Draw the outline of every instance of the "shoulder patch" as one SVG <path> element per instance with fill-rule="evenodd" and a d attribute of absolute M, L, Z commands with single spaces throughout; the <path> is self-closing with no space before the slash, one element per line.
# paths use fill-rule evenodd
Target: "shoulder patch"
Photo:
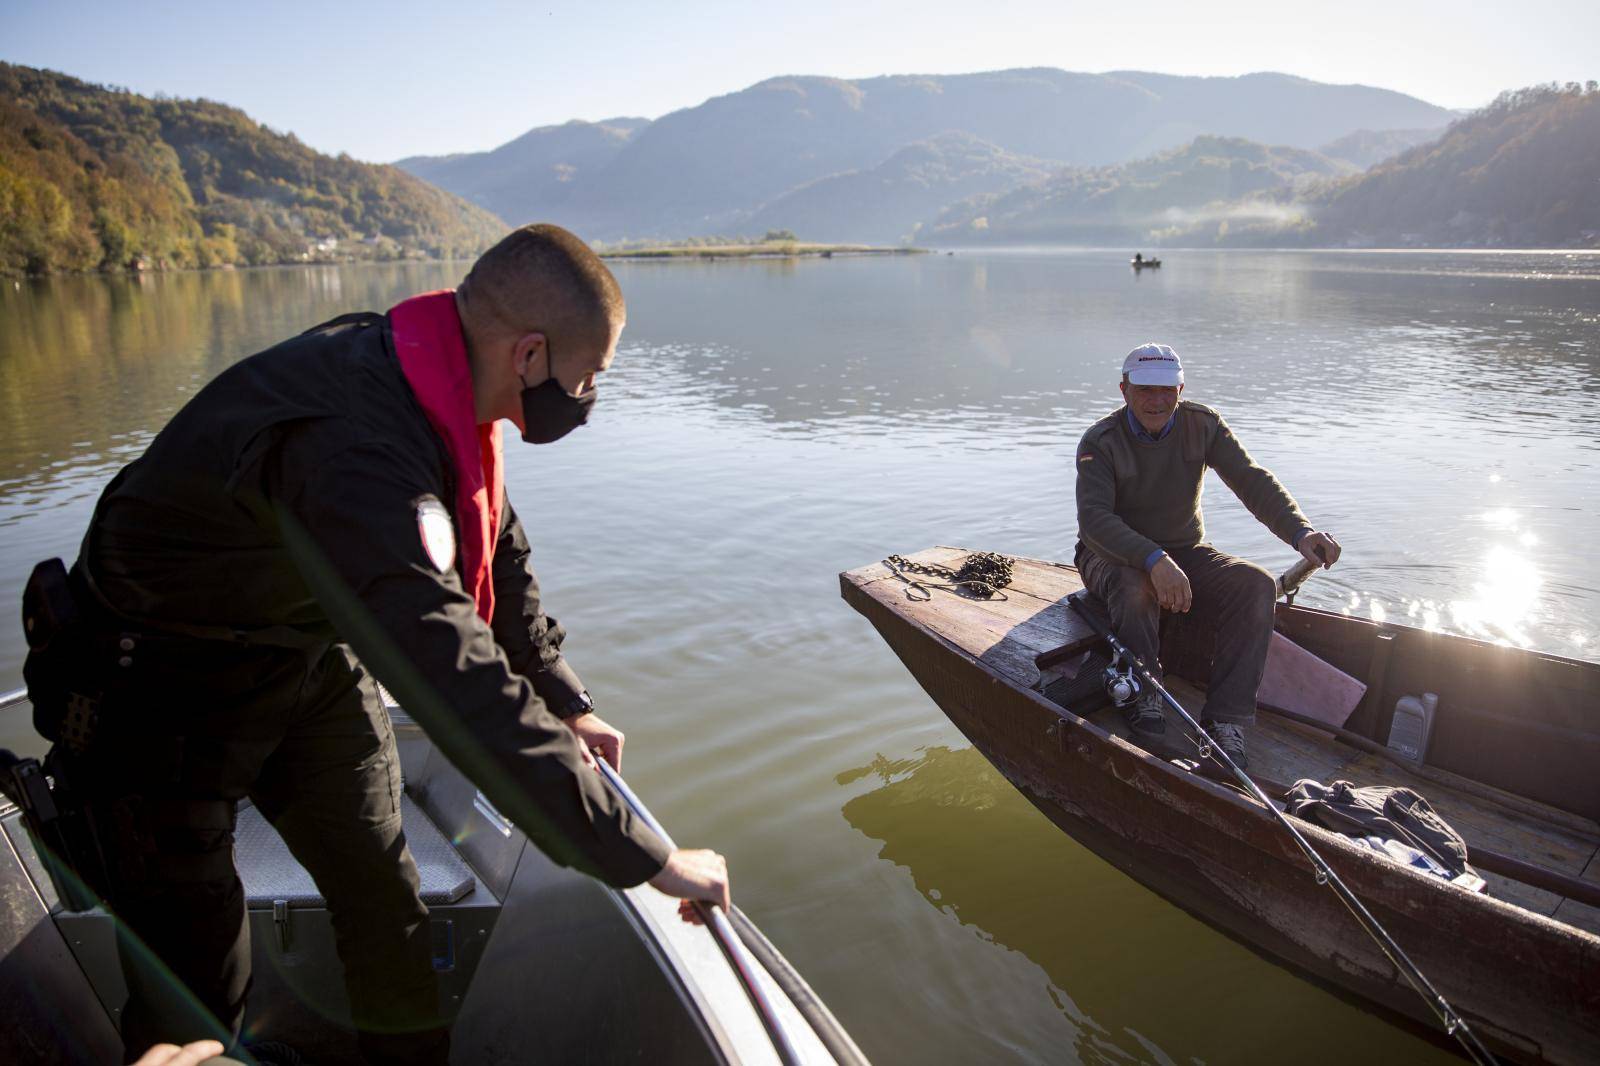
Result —
<path fill-rule="evenodd" d="M 416 501 L 416 521 L 424 552 L 436 570 L 441 573 L 448 573 L 454 568 L 456 554 L 456 540 L 453 520 L 449 512 L 437 498 L 427 494 Z"/>

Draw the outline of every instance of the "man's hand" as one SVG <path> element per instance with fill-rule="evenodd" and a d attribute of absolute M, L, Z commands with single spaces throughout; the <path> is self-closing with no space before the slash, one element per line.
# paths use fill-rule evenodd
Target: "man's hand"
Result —
<path fill-rule="evenodd" d="M 726 862 L 723 856 L 711 850 L 679 848 L 672 853 L 662 871 L 648 882 L 662 893 L 684 900 L 680 912 L 686 921 L 699 925 L 700 919 L 692 906 L 692 901 L 698 900 L 722 907 L 725 912 L 731 908 L 731 891 Z"/>
<path fill-rule="evenodd" d="M 1192 593 L 1189 580 L 1183 570 L 1168 556 L 1164 555 L 1149 572 L 1159 605 L 1162 609 L 1179 613 L 1188 612 L 1192 605 Z"/>
<path fill-rule="evenodd" d="M 1298 545 L 1298 550 L 1308 560 L 1326 569 L 1330 568 L 1339 558 L 1341 551 L 1340 546 L 1331 534 L 1314 531 L 1303 536 Z"/>
<path fill-rule="evenodd" d="M 625 737 L 623 733 L 605 722 L 592 711 L 566 718 L 565 723 L 577 737 L 586 757 L 592 749 L 615 770 L 620 772 L 620 760 Z"/>
<path fill-rule="evenodd" d="M 224 1048 L 220 1042 L 210 1039 L 193 1042 L 182 1047 L 164 1043 L 153 1046 L 138 1059 L 134 1066 L 193 1066 L 223 1054 Z"/>

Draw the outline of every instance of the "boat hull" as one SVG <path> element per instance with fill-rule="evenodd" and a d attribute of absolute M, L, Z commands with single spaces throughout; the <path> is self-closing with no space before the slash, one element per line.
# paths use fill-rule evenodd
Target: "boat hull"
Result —
<path fill-rule="evenodd" d="M 1061 708 L 847 580 L 844 596 L 868 618 L 930 696 L 982 753 L 1054 823 L 1096 854 L 1175 904 L 1265 955 L 1443 1037 L 1438 1021 L 1331 891 L 1316 884 L 1310 865 L 1267 811 L 1240 793 L 1171 766 Z M 1516 907 L 1386 863 L 1330 833 L 1303 826 L 1325 858 L 1495 1052 L 1525 1062 L 1592 1062 L 1600 1040 L 1600 940 Z"/>

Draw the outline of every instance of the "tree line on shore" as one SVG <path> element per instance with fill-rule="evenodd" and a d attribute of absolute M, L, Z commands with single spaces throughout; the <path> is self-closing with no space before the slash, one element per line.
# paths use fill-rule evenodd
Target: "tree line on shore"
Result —
<path fill-rule="evenodd" d="M 154 98 L 89 83 L 53 72 L 0 63 L 0 273 L 13 275 L 102 270 L 131 270 L 471 255 L 491 244 L 505 229 L 499 218 L 396 168 L 325 155 L 250 119 L 243 111 L 210 101 Z"/>
<path fill-rule="evenodd" d="M 733 232 L 792 231 L 811 241 L 940 244 L 1062 243 L 1142 245 L 1600 247 L 1600 85 L 1539 85 L 1503 94 L 1493 103 L 1444 127 L 1354 131 L 1313 149 L 1203 134 L 1180 146 L 1118 163 L 1073 166 L 1013 151 L 968 132 L 943 132 L 899 148 L 878 164 L 812 180 L 757 205 L 700 215 L 702 235 L 721 217 Z M 698 108 L 653 122 L 626 120 L 539 129 L 490 154 L 401 162 L 424 174 L 322 154 L 222 103 L 143 96 L 47 71 L 0 63 L 0 275 L 472 256 L 499 237 L 507 223 L 487 209 L 428 183 L 492 177 L 459 191 L 487 202 L 499 184 L 537 191 L 540 166 L 549 162 L 563 189 L 582 184 L 593 197 L 603 191 L 602 169 L 623 158 L 633 140 L 710 120 Z M 762 83 L 740 105 L 781 131 L 788 104 L 769 99 L 784 85 Z M 801 104 L 850 84 L 804 80 Z M 606 208 L 578 230 L 587 238 L 604 238 Z M 1381 105 L 1403 118 L 1424 104 L 1383 99 Z M 1025 78 L 994 83 L 1018 93 L 1038 88 Z M 1328 88 L 1288 80 L 1311 100 Z M 784 189 L 789 177 L 767 175 L 767 185 Z M 1230 92 L 1261 91 L 1246 78 Z M 813 120 L 804 135 L 826 138 Z M 663 232 L 680 244 L 696 238 Z"/>

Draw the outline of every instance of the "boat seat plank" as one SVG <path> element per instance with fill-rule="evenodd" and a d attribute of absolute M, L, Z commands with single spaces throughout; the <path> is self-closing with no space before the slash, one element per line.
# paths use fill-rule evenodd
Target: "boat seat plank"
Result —
<path fill-rule="evenodd" d="M 1093 636 L 1092 630 L 1064 603 L 1067 597 L 1083 587 L 1077 571 L 1020 557 L 1015 562 L 1012 585 L 996 598 L 985 599 L 946 589 L 932 589 L 933 600 L 916 600 L 907 595 L 911 587 L 882 563 L 850 571 L 843 578 L 898 613 L 950 641 L 1017 684 L 1033 688 L 1040 675 L 1035 661 L 1040 654 Z M 938 547 L 905 556 L 914 562 L 944 566 L 958 565 L 970 551 L 962 548 Z"/>
<path fill-rule="evenodd" d="M 1557 920 L 1600 935 L 1600 908 L 1574 900 L 1564 900 L 1556 910 L 1553 916 Z M 1600 848 L 1597 848 L 1596 854 L 1592 856 L 1581 875 L 1583 880 L 1600 884 Z"/>
<path fill-rule="evenodd" d="M 254 804 L 239 808 L 235 831 L 235 862 L 250 909 L 268 908 L 280 900 L 296 907 L 325 907 L 327 903 L 307 870 L 295 859 L 282 838 Z M 405 836 L 421 881 L 420 893 L 423 903 L 434 906 L 456 902 L 472 891 L 477 881 L 446 837 L 408 795 L 403 795 L 401 813 Z"/>
<path fill-rule="evenodd" d="M 1401 785 L 1415 789 L 1468 839 L 1492 850 L 1521 857 L 1526 861 L 1578 877 L 1596 849 L 1597 839 L 1594 835 L 1585 836 L 1563 826 L 1544 821 L 1479 796 L 1470 795 L 1433 780 L 1424 780 L 1408 773 L 1406 769 L 1373 755 L 1362 753 L 1349 764 L 1349 773 L 1360 775 L 1360 784 Z"/>

